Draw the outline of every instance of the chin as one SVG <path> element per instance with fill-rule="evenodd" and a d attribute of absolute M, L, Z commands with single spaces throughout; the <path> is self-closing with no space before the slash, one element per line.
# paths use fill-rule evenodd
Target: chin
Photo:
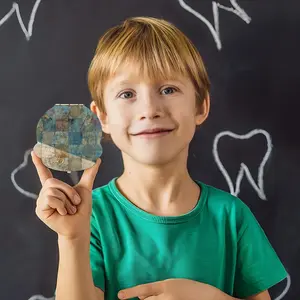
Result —
<path fill-rule="evenodd" d="M 187 160 L 189 144 L 188 141 L 182 141 L 182 143 L 177 144 L 177 145 L 173 143 L 168 145 L 155 145 L 154 143 L 152 147 L 150 142 L 149 145 L 144 144 L 142 145 L 129 146 L 121 143 L 117 146 L 121 151 L 123 155 L 123 159 L 133 160 L 141 164 L 150 165 L 164 165 L 181 160 Z"/>
<path fill-rule="evenodd" d="M 173 151 L 175 150 L 174 148 L 171 152 L 170 149 L 164 149 L 164 151 L 160 151 L 160 153 L 154 152 L 156 153 L 151 153 L 151 151 L 140 151 L 139 153 L 135 153 L 129 154 L 132 159 L 142 164 L 155 166 L 160 165 L 165 165 L 175 161 L 179 159 L 181 159 L 181 151 Z"/>
<path fill-rule="evenodd" d="M 145 157 L 141 158 L 134 158 L 134 160 L 140 163 L 140 164 L 152 166 L 162 166 L 167 164 L 171 162 L 172 160 L 173 159 L 160 158 Z"/>

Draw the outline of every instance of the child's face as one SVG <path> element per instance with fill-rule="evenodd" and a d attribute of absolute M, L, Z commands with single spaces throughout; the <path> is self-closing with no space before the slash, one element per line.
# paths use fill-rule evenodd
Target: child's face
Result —
<path fill-rule="evenodd" d="M 97 114 L 102 124 L 103 131 L 109 134 L 116 145 L 123 153 L 123 157 L 128 157 L 143 164 L 158 165 L 163 164 L 175 159 L 180 153 L 184 155 L 188 153 L 188 146 L 195 132 L 196 125 L 200 125 L 206 118 L 209 110 L 209 98 L 204 101 L 203 108 L 200 113 L 196 114 L 196 105 L 195 90 L 192 83 L 189 79 L 181 77 L 176 81 L 152 82 L 148 82 L 137 76 L 127 68 L 123 68 L 112 78 L 107 82 L 104 92 L 104 102 L 106 109 L 106 114 Z M 165 135 L 149 138 L 149 136 L 135 135 L 139 132 L 157 127 L 162 128 L 171 129 L 173 130 Z"/>

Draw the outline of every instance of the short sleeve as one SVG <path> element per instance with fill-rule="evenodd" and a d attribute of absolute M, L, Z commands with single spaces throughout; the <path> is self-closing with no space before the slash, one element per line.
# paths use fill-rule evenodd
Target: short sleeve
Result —
<path fill-rule="evenodd" d="M 236 269 L 234 287 L 234 296 L 240 298 L 245 298 L 256 294 L 268 289 L 281 281 L 287 277 L 287 272 L 269 241 L 264 231 L 247 205 L 237 198 L 236 205 L 237 235 L 237 254 Z"/>
<path fill-rule="evenodd" d="M 99 288 L 103 291 L 105 291 L 105 279 L 104 266 L 104 262 L 101 244 L 100 240 L 99 225 L 93 211 L 92 210 L 90 226 L 91 231 L 90 240 L 90 263 L 94 284 L 95 286 Z"/>

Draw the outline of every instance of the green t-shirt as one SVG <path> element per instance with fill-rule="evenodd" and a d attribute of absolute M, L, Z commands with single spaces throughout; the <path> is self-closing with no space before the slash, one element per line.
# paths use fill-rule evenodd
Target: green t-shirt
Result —
<path fill-rule="evenodd" d="M 115 184 L 117 178 L 113 178 L 107 185 L 94 189 L 92 193 L 93 205 L 91 220 L 90 260 L 94 284 L 105 292 L 105 299 L 118 299 L 117 294 L 119 290 L 141 284 L 172 278 L 185 278 L 209 284 L 234 297 L 243 298 L 256 294 L 269 288 L 286 278 L 287 272 L 268 240 L 263 230 L 247 205 L 238 198 L 224 191 L 195 180 L 201 188 L 200 197 L 194 209 L 184 215 L 163 217 L 148 213 L 137 207 L 122 195 Z"/>

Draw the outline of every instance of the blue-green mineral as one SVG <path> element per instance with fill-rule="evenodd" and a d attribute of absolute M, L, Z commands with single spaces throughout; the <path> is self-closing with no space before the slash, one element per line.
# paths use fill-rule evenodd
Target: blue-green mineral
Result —
<path fill-rule="evenodd" d="M 92 167 L 96 162 L 97 158 L 101 156 L 103 151 L 101 144 L 102 132 L 101 124 L 95 114 L 83 104 L 55 104 L 52 108 L 47 111 L 40 119 L 37 125 L 36 130 L 37 143 L 34 147 L 35 154 L 40 157 L 44 165 L 49 168 L 54 170 L 70 172 L 83 170 Z"/>

